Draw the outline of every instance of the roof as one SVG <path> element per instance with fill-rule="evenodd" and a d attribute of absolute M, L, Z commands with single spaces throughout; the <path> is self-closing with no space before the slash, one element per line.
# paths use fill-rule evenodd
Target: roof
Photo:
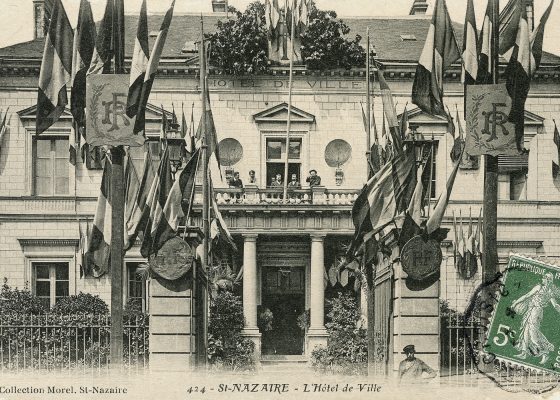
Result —
<path fill-rule="evenodd" d="M 371 42 L 375 47 L 378 59 L 383 61 L 406 62 L 416 63 L 421 53 L 431 20 L 431 16 L 421 15 L 413 16 L 389 17 L 347 17 L 342 19 L 350 28 L 350 35 L 359 34 L 364 39 L 369 26 Z M 192 48 L 192 43 L 200 38 L 200 14 L 176 14 L 173 18 L 163 55 L 164 58 L 187 58 L 186 54 L 182 51 L 185 46 Z M 21 43 L 0 49 L 0 58 L 29 59 L 41 59 L 44 45 L 44 39 L 38 39 Z M 134 15 L 125 15 L 125 51 L 127 57 L 131 57 L 134 46 L 138 16 Z M 215 32 L 218 20 L 227 18 L 223 12 L 203 15 L 205 32 Z M 149 15 L 148 22 L 150 32 L 158 32 L 163 17 L 162 13 Z M 542 63 L 560 65 L 560 56 L 544 52 Z M 462 24 L 454 23 L 455 31 L 460 46 L 462 42 L 463 28 Z M 416 40 L 403 40 L 401 36 L 407 35 L 411 38 L 415 36 Z M 153 36 L 150 40 L 153 45 Z M 365 45 L 365 39 L 361 43 Z"/>

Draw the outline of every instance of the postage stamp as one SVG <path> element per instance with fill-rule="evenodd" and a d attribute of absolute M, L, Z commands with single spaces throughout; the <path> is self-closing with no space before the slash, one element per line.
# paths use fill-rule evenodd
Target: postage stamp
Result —
<path fill-rule="evenodd" d="M 549 373 L 560 374 L 560 331 L 558 322 L 560 318 L 560 267 L 519 255 L 512 255 L 509 260 L 507 269 L 503 278 L 502 286 L 489 328 L 484 351 L 497 359 L 531 369 L 545 371 Z"/>

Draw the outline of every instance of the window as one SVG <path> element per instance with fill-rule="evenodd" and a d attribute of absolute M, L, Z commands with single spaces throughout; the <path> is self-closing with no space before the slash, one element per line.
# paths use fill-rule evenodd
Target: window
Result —
<path fill-rule="evenodd" d="M 53 306 L 59 298 L 69 296 L 69 266 L 67 262 L 32 262 L 33 274 L 33 293 L 49 308 Z"/>
<path fill-rule="evenodd" d="M 144 278 L 140 277 L 137 273 L 141 263 L 139 262 L 127 262 L 127 272 L 128 276 L 127 281 L 127 298 L 129 302 L 133 301 L 141 307 L 143 311 L 145 311 L 146 295 L 146 282 Z"/>
<path fill-rule="evenodd" d="M 437 191 L 436 189 L 437 175 L 437 156 L 438 142 L 432 142 L 433 150 L 433 157 L 429 157 L 430 149 L 428 145 L 425 147 L 425 151 L 428 152 L 428 163 L 425 168 L 422 176 L 423 188 L 423 198 L 427 199 L 428 188 L 430 191 L 430 199 L 435 199 Z"/>
<path fill-rule="evenodd" d="M 271 186 L 271 183 L 278 173 L 282 178 L 282 183 L 284 180 L 284 173 L 286 157 L 286 138 L 268 138 L 266 142 L 266 159 L 267 163 L 266 180 L 267 186 Z M 289 160 L 288 175 L 296 174 L 298 181 L 301 181 L 301 152 L 302 142 L 301 138 L 290 138 L 289 149 Z"/>
<path fill-rule="evenodd" d="M 143 146 L 134 147 L 130 147 L 130 153 L 133 164 L 138 174 L 142 174 L 144 166 L 144 161 L 145 151 L 149 148 L 151 156 L 152 164 L 155 172 L 159 165 L 161 144 L 159 138 L 148 138 Z"/>
<path fill-rule="evenodd" d="M 69 195 L 69 164 L 68 160 L 69 142 L 68 137 L 58 137 L 46 136 L 44 137 L 35 138 L 33 150 L 34 157 L 33 174 L 33 194 L 40 196 Z"/>

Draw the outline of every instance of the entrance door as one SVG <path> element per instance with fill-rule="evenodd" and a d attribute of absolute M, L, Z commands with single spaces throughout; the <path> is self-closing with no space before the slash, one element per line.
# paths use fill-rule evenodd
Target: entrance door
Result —
<path fill-rule="evenodd" d="M 272 329 L 262 333 L 262 354 L 275 355 L 303 355 L 304 339 L 304 331 L 297 325 L 297 318 L 305 311 L 305 268 L 301 267 L 265 267 L 263 273 L 263 287 L 262 310 L 269 309 L 273 314 Z"/>

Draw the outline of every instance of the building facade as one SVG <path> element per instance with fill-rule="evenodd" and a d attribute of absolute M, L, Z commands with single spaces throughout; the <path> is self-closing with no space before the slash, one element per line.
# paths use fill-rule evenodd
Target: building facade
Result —
<path fill-rule="evenodd" d="M 366 180 L 366 140 L 361 107 L 365 100 L 365 70 L 310 71 L 298 65 L 294 76 L 289 150 L 286 146 L 288 71 L 283 67 L 272 67 L 269 74 L 254 76 L 227 76 L 211 68 L 209 79 L 211 105 L 220 143 L 223 171 L 212 170 L 217 202 L 240 251 L 229 262 L 243 267 L 242 294 L 247 335 L 258 341 L 262 355 L 302 355 L 327 338 L 325 326 L 325 302 L 340 286 L 332 287 L 328 281 L 328 270 L 334 266 L 354 233 L 350 208 Z M 79 234 L 92 225 L 102 170 L 79 160 L 75 167 L 68 162 L 68 147 L 73 134 L 70 112 L 43 135 L 35 137 L 36 88 L 44 40 L 39 33 L 33 41 L 0 49 L 0 108 L 9 110 L 9 129 L 0 151 L 0 274 L 11 286 L 26 287 L 52 305 L 60 297 L 85 292 L 96 294 L 110 304 L 110 275 L 99 278 L 80 277 Z M 529 157 L 500 158 L 498 250 L 501 265 L 511 252 L 546 258 L 550 262 L 560 262 L 560 178 L 552 173 L 551 160 L 555 160 L 554 120 L 560 113 L 560 57 L 545 53 L 540 69 L 533 81 L 527 102 L 525 146 L 530 150 Z M 421 292 L 411 291 L 404 286 L 405 274 L 399 269 L 398 252 L 384 260 L 379 272 L 379 284 L 386 286 L 383 299 L 394 305 L 390 308 L 379 303 L 380 310 L 390 310 L 382 329 L 386 332 L 386 357 L 391 367 L 398 364 L 402 346 L 413 342 L 422 358 L 435 368 L 439 367 L 439 300 L 446 300 L 451 308 L 462 311 L 480 280 L 480 270 L 468 279 L 460 275 L 453 263 L 453 229 L 444 243 L 440 280 Z M 346 18 L 352 33 L 363 34 L 369 26 L 377 54 L 394 95 L 398 113 L 408 108 L 410 129 L 433 142 L 436 168 L 431 180 L 433 203 L 443 188 L 452 167 L 446 121 L 422 113 L 409 104 L 415 67 L 430 23 L 422 1 L 414 1 L 410 16 L 395 18 Z M 158 146 L 160 107 L 190 110 L 193 103 L 195 122 L 200 119 L 200 96 L 196 64 L 189 53 L 199 35 L 199 15 L 175 15 L 148 109 L 147 146 Z M 466 226 L 470 215 L 476 219 L 482 206 L 485 164 L 481 161 L 459 171 L 443 225 L 452 229 L 453 214 Z M 149 288 L 134 272 L 143 261 L 137 244 L 125 255 L 124 299 L 138 298 L 148 304 Z M 463 110 L 463 91 L 458 64 L 445 74 L 446 105 Z M 289 157 L 289 180 L 293 174 L 301 186 L 289 191 L 289 203 L 281 202 L 281 190 L 271 185 L 275 175 L 283 173 L 285 157 Z M 269 308 L 277 322 L 272 331 L 259 331 L 259 314 Z M 127 66 L 137 21 L 127 16 Z M 373 108 L 378 133 L 382 133 L 382 102 L 375 97 Z M 244 184 L 243 189 L 229 188 L 225 177 L 237 171 Z M 299 329 L 297 318 L 310 309 L 310 329 Z M 205 15 L 205 26 L 211 29 L 225 13 Z M 305 181 L 311 169 L 321 177 L 321 184 L 312 187 Z M 132 154 L 141 174 L 142 148 Z M 160 17 L 150 16 L 149 26 L 159 27 Z M 200 223 L 200 206 L 195 208 L 194 222 Z M 361 294 L 362 311 L 365 316 L 365 296 Z M 37 15 L 41 15 L 40 2 L 36 1 Z M 256 172 L 252 183 L 248 172 Z M 351 276 L 347 287 L 355 285 Z M 201 192 L 194 198 L 200 204 Z"/>

